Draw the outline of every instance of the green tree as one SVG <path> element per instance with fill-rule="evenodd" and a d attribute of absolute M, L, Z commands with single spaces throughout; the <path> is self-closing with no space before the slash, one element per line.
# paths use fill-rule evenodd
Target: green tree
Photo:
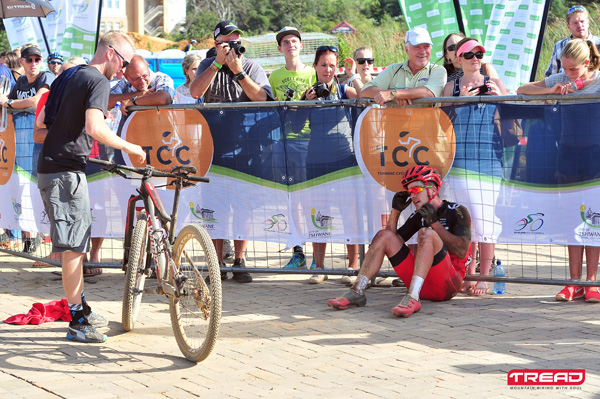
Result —
<path fill-rule="evenodd" d="M 3 22 L 0 23 L 0 51 L 4 51 L 12 49 L 10 47 L 10 46 L 7 35 Z"/>

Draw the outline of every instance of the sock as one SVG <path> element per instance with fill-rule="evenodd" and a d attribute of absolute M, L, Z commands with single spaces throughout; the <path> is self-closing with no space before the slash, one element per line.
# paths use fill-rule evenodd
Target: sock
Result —
<path fill-rule="evenodd" d="M 71 314 L 72 320 L 71 320 L 69 325 L 71 326 L 77 324 L 82 324 L 87 323 L 87 320 L 84 314 L 83 308 L 82 304 L 69 304 L 69 309 Z"/>
<path fill-rule="evenodd" d="M 85 315 L 87 316 L 91 314 L 92 313 L 91 308 L 87 302 L 85 298 L 85 295 L 83 289 L 81 293 L 82 305 L 84 312 Z"/>
<path fill-rule="evenodd" d="M 370 279 L 364 275 L 359 273 L 351 289 L 358 293 L 360 295 L 364 295 L 364 291 L 369 283 Z"/>
<path fill-rule="evenodd" d="M 419 301 L 419 294 L 424 282 L 424 278 L 423 278 L 419 276 L 413 275 L 410 286 L 409 290 L 409 294 L 416 300 Z"/>

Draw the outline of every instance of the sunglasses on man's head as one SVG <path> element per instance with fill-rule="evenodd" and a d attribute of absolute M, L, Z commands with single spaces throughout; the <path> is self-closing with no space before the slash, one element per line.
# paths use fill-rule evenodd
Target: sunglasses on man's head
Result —
<path fill-rule="evenodd" d="M 35 58 L 29 57 L 25 59 L 26 63 L 30 64 L 31 63 L 37 63 L 41 62 L 42 59 L 38 57 Z"/>
<path fill-rule="evenodd" d="M 453 45 L 449 45 L 446 49 L 448 51 L 455 51 L 456 49 L 456 44 L 451 44 Z"/>
<path fill-rule="evenodd" d="M 326 51 L 330 50 L 329 51 L 337 53 L 338 51 L 337 47 L 333 46 L 320 46 L 317 50 L 317 52 L 322 52 Z"/>
<path fill-rule="evenodd" d="M 365 64 L 365 61 L 368 64 L 372 65 L 374 62 L 374 58 L 357 58 L 357 63 L 361 65 Z"/>
<path fill-rule="evenodd" d="M 466 60 L 470 60 L 474 57 L 477 57 L 477 59 L 482 59 L 484 55 L 482 52 L 475 52 L 477 53 L 469 52 L 465 52 L 467 53 L 463 53 L 460 55 L 466 59 Z"/>
<path fill-rule="evenodd" d="M 61 65 L 64 64 L 60 61 L 49 61 L 48 64 L 56 64 Z"/>
<path fill-rule="evenodd" d="M 569 15 L 573 13 L 574 12 L 586 12 L 586 9 L 582 6 L 572 6 L 568 11 L 568 13 Z"/>
<path fill-rule="evenodd" d="M 417 194 L 421 192 L 426 188 L 430 187 L 432 186 L 427 185 L 425 186 L 414 186 L 407 189 L 408 192 L 412 194 Z"/>

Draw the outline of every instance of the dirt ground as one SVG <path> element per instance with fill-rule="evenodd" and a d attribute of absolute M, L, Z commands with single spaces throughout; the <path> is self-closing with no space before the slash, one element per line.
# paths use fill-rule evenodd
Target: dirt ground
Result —
<path fill-rule="evenodd" d="M 129 32 L 128 35 L 130 35 L 134 41 L 137 49 L 145 49 L 154 52 L 158 52 L 170 48 L 176 48 L 183 50 L 188 43 L 188 40 L 177 42 L 172 41 L 158 37 L 143 35 L 133 32 Z M 195 39 L 199 42 L 193 47 L 196 49 L 206 49 L 213 46 L 213 41 L 209 38 Z"/>

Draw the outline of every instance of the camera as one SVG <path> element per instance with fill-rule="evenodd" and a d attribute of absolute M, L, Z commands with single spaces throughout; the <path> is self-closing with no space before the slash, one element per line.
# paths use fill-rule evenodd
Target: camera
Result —
<path fill-rule="evenodd" d="M 325 98 L 329 97 L 330 93 L 330 91 L 325 83 L 318 81 L 313 85 L 313 89 L 317 97 L 321 98 Z"/>
<path fill-rule="evenodd" d="M 291 101 L 293 98 L 296 92 L 296 91 L 290 88 L 289 88 L 285 91 L 284 96 L 285 101 Z"/>
<path fill-rule="evenodd" d="M 468 91 L 474 91 L 478 89 L 479 89 L 479 94 L 483 94 L 488 92 L 489 91 L 489 87 L 485 84 L 484 85 L 478 86 L 471 89 Z"/>
<path fill-rule="evenodd" d="M 236 41 L 229 41 L 228 44 L 230 48 L 231 49 L 239 56 L 246 52 L 246 48 Z"/>

